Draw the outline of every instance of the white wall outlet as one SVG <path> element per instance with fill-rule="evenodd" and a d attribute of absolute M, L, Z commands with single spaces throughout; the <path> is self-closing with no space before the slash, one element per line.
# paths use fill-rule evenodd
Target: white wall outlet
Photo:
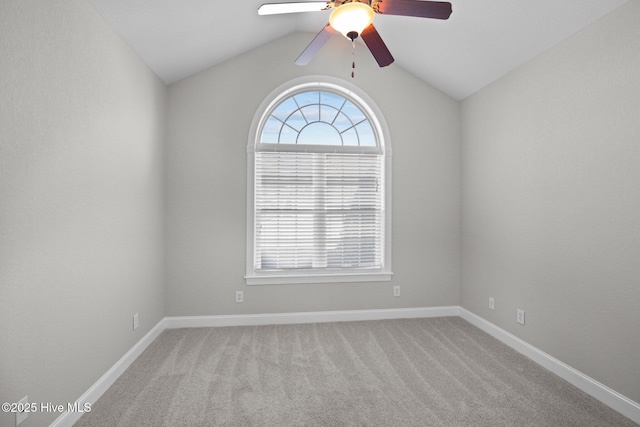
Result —
<path fill-rule="evenodd" d="M 139 324 L 139 318 L 138 313 L 135 313 L 133 317 L 133 330 L 136 330 L 138 328 Z"/>
<path fill-rule="evenodd" d="M 524 325 L 525 323 L 525 313 L 523 310 L 519 309 L 517 309 L 517 314 L 516 319 L 518 324 Z"/>
<path fill-rule="evenodd" d="M 243 301 L 243 291 L 236 291 L 235 298 L 235 302 L 238 303 L 242 303 Z"/>
<path fill-rule="evenodd" d="M 16 414 L 16 426 L 23 422 L 28 416 L 29 414 L 28 408 L 29 410 L 28 396 L 23 397 L 18 403 L 18 409 L 22 409 L 22 411 L 17 411 Z"/>
<path fill-rule="evenodd" d="M 393 296 L 395 297 L 399 297 L 400 295 L 400 286 L 394 286 L 393 289 Z"/>
<path fill-rule="evenodd" d="M 495 308 L 494 299 L 493 297 L 489 297 L 489 308 L 493 310 Z"/>

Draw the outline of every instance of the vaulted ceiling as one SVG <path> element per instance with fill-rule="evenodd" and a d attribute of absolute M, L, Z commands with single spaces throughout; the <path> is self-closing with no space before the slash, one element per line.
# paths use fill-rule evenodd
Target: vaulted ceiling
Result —
<path fill-rule="evenodd" d="M 375 25 L 396 60 L 392 66 L 399 66 L 456 99 L 461 100 L 573 34 L 626 2 L 621 0 L 451 0 L 453 11 L 450 19 L 445 21 L 409 17 L 376 15 Z M 95 8 L 155 72 L 168 85 L 228 59 L 293 32 L 301 32 L 300 37 L 310 41 L 328 21 L 329 11 L 281 15 L 259 16 L 256 11 L 261 4 L 280 0 L 88 0 Z"/>

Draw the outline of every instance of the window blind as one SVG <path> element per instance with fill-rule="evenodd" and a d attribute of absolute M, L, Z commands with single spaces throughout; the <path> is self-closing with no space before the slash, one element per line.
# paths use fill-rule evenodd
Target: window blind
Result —
<path fill-rule="evenodd" d="M 335 269 L 339 270 L 380 269 L 384 264 L 384 189 L 383 156 L 378 154 L 325 153 L 312 152 L 255 152 L 255 216 L 254 267 L 256 271 Z"/>

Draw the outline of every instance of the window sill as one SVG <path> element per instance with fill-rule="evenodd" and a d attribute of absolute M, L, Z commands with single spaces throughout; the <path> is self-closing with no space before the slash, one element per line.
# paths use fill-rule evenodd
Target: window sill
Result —
<path fill-rule="evenodd" d="M 393 273 L 389 272 L 374 272 L 370 273 L 356 273 L 352 274 L 346 273 L 324 274 L 304 275 L 294 275 L 272 274 L 245 276 L 246 285 L 269 285 L 292 284 L 306 284 L 329 283 L 375 282 L 390 281 Z"/>

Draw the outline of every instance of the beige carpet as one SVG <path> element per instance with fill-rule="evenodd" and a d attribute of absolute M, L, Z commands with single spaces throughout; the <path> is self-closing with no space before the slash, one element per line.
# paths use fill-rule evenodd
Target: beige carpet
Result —
<path fill-rule="evenodd" d="M 460 318 L 441 318 L 269 326 L 179 329 L 164 331 L 79 421 L 76 426 L 485 426 L 636 426 L 632 422 Z"/>

